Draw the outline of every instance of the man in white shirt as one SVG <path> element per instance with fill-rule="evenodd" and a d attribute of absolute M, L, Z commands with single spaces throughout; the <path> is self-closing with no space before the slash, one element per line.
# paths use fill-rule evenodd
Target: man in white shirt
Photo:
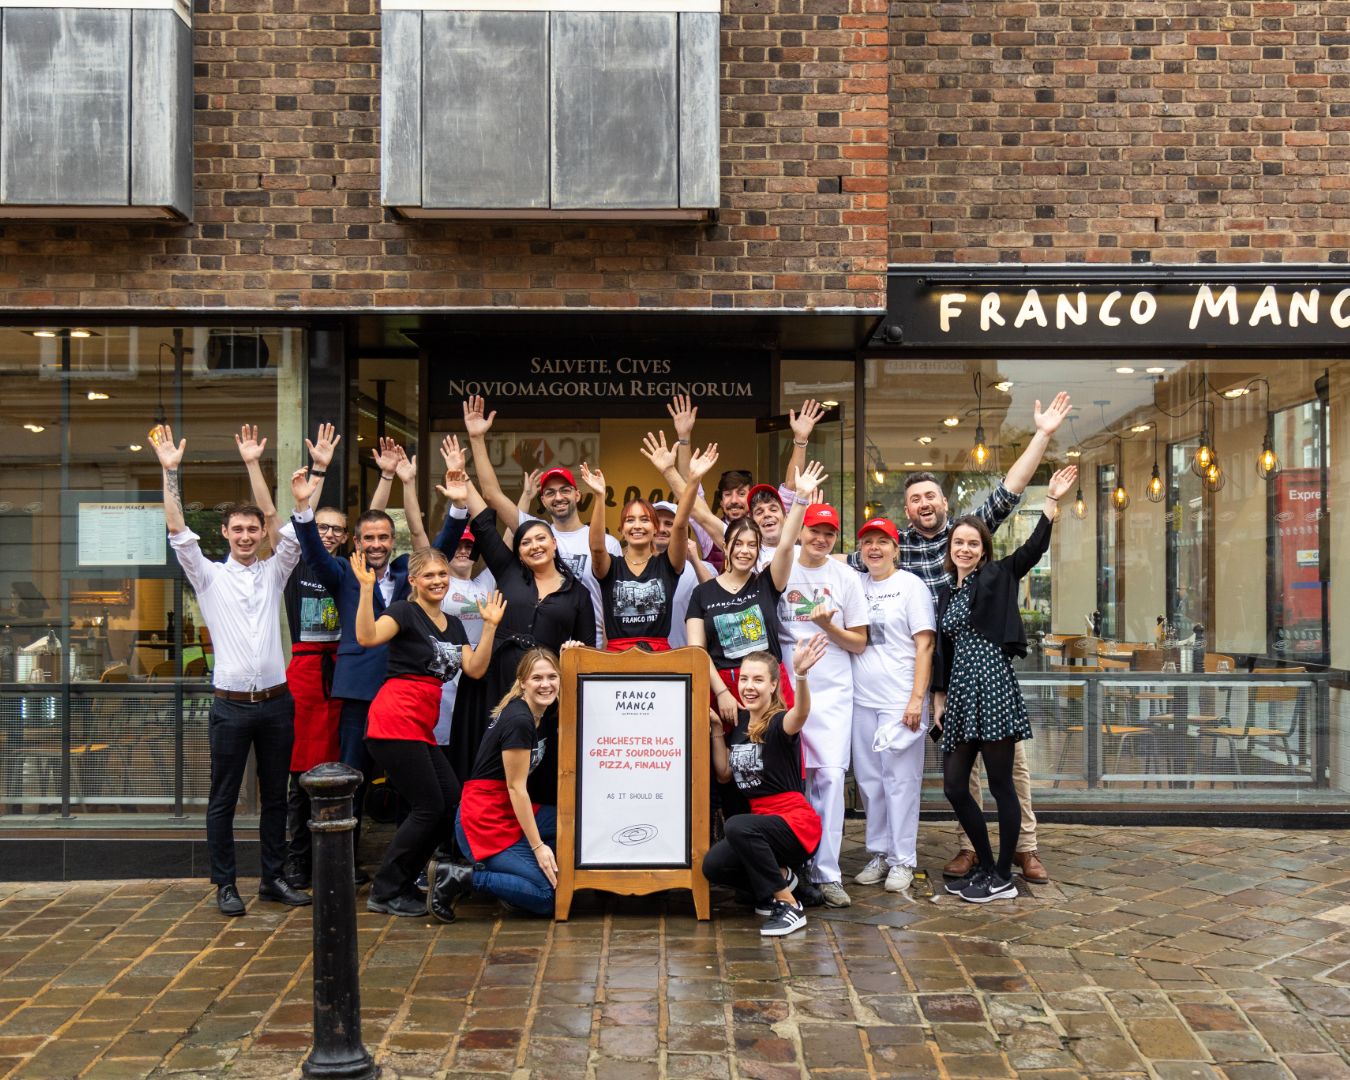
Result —
<path fill-rule="evenodd" d="M 829 557 L 839 536 L 839 515 L 833 506 L 818 502 L 807 508 L 800 536 L 800 548 L 780 604 L 780 619 L 784 632 L 784 664 L 791 665 L 790 649 L 823 631 L 829 639 L 825 655 L 810 671 L 811 711 L 801 732 L 808 800 L 822 819 L 822 839 L 812 862 L 812 880 L 819 886 L 829 907 L 846 907 L 852 902 L 842 885 L 839 858 L 843 832 L 845 775 L 850 761 L 853 702 L 852 655 L 866 649 L 869 612 L 857 573 Z"/>
<path fill-rule="evenodd" d="M 149 436 L 163 471 L 164 510 L 171 546 L 194 592 L 212 640 L 214 697 L 209 720 L 211 779 L 206 822 L 212 881 L 217 887 L 217 905 L 222 914 L 235 917 L 246 912 L 237 888 L 233 826 L 236 803 L 251 750 L 255 754 L 260 798 L 260 898 L 302 907 L 312 902 L 310 896 L 292 887 L 284 878 L 287 787 L 293 736 L 293 702 L 287 683 L 279 620 L 286 582 L 301 557 L 299 545 L 289 525 L 276 534 L 274 553 L 259 559 L 269 518 L 275 521 L 275 507 L 233 503 L 223 511 L 222 535 L 229 545 L 229 556 L 222 562 L 207 560 L 183 515 L 179 471 L 187 440 L 175 444 L 169 426 L 161 425 Z"/>
<path fill-rule="evenodd" d="M 604 647 L 604 624 L 599 583 L 590 569 L 589 527 L 582 521 L 578 511 L 580 496 L 573 474 L 566 468 L 556 467 L 547 470 L 539 477 L 539 499 L 551 518 L 551 526 L 561 558 L 591 595 L 596 621 L 596 647 Z M 485 440 L 497 413 L 486 414 L 482 396 L 473 396 L 463 403 L 464 419 L 480 490 L 486 503 L 497 515 L 499 522 L 511 531 L 516 530 L 521 521 L 539 520 L 521 510 L 502 490 L 490 460 Z M 622 548 L 614 537 L 607 535 L 605 543 L 611 557 L 622 558 Z"/>

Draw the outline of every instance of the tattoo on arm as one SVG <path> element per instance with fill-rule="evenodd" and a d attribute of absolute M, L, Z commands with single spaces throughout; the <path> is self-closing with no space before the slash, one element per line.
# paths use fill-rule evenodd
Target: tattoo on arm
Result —
<path fill-rule="evenodd" d="M 179 470 L 175 468 L 167 471 L 165 475 L 165 485 L 167 493 L 172 497 L 180 510 L 182 509 L 180 478 Z"/>

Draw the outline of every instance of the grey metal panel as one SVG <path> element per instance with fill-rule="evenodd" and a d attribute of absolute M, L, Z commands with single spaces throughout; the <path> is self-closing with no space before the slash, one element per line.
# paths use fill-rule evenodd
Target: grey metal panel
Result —
<path fill-rule="evenodd" d="M 642 209 L 673 208 L 678 205 L 678 100 L 676 70 L 676 15 L 672 13 L 554 12 L 551 17 L 552 208 L 556 209 Z"/>
<path fill-rule="evenodd" d="M 0 64 L 0 202 L 70 205 L 127 205 L 129 197 L 129 57 L 131 12 L 127 10 L 7 8 Z"/>
<path fill-rule="evenodd" d="M 131 57 L 131 167 L 130 200 L 133 205 L 168 206 L 186 217 L 191 216 L 193 196 L 193 142 L 192 45 L 190 28 L 170 10 L 138 10 L 133 13 Z"/>
<path fill-rule="evenodd" d="M 720 200 L 720 15 L 708 12 L 679 14 L 680 153 L 679 158 L 680 207 L 688 208 L 718 207 Z"/>
<path fill-rule="evenodd" d="M 420 206 L 422 202 L 422 48 L 423 34 L 422 13 L 417 11 L 385 11 L 381 17 L 381 202 L 388 206 Z"/>
<path fill-rule="evenodd" d="M 548 207 L 548 14 L 544 12 L 443 11 L 424 13 L 424 83 L 423 203 L 424 207 L 513 209 Z"/>

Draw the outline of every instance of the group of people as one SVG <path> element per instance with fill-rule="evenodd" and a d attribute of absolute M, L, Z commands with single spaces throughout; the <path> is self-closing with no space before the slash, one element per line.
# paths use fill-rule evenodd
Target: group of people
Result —
<path fill-rule="evenodd" d="M 206 560 L 182 512 L 180 467 L 186 444 L 163 425 L 151 437 L 161 465 L 169 540 L 197 597 L 214 649 L 208 844 L 220 912 L 243 915 L 234 859 L 233 814 L 250 748 L 256 753 L 260 800 L 261 898 L 296 905 L 310 903 L 309 809 L 298 776 L 321 761 L 342 760 L 369 778 L 376 764 L 398 799 L 401 819 L 370 885 L 368 910 L 454 921 L 457 902 L 477 888 L 526 913 L 550 914 L 554 903 L 560 653 L 573 647 L 661 651 L 687 644 L 706 649 L 710 667 L 709 723 L 720 834 L 702 864 L 708 880 L 730 886 L 762 915 L 764 936 L 786 935 L 804 926 L 807 905 L 850 905 L 840 866 L 846 773 L 851 763 L 866 816 L 867 864 L 853 881 L 903 892 L 914 878 L 925 734 L 941 740 L 945 791 L 958 817 L 962 849 L 944 868 L 948 891 L 978 903 L 1015 896 L 1014 867 L 1032 884 L 1049 880 L 1038 855 L 1023 741 L 1032 734 L 1011 661 L 1027 651 L 1017 605 L 1018 584 L 1047 550 L 1057 502 L 1075 481 L 1072 466 L 1050 477 L 1044 511 L 1029 539 L 1008 557 L 995 560 L 991 535 L 1017 506 L 1070 402 L 1062 393 L 1034 414 L 1035 434 L 1011 470 L 973 515 L 953 519 L 936 476 L 917 472 L 904 480 L 904 525 L 880 517 L 864 522 L 849 560 L 838 553 L 840 514 L 820 496 L 829 477 L 805 455 L 823 407 L 811 400 L 789 415 L 793 446 L 782 484 L 757 483 L 742 469 L 721 472 L 711 506 L 703 490 L 719 459 L 717 444 L 694 448 L 697 406 L 679 396 L 669 406 L 676 439 L 649 432 L 642 447 L 674 501 L 629 500 L 620 510 L 617 538 L 606 532 L 606 481 L 598 462 L 530 474 L 519 501 L 502 491 L 485 445 L 496 416 L 477 396 L 463 403 L 464 434 L 443 439 L 445 517 L 433 540 L 424 528 L 416 494 L 417 461 L 388 439 L 372 450 L 381 479 L 344 557 L 348 528 L 343 512 L 317 503 L 340 436 L 326 423 L 306 445 L 311 463 L 291 475 L 294 516 L 282 524 L 260 468 L 266 441 L 247 425 L 236 438 L 254 502 L 224 507 L 222 532 L 230 551 L 223 563 Z M 401 481 L 412 552 L 395 556 L 395 524 L 384 509 L 394 479 Z M 998 808 L 1000 850 L 994 855 L 980 806 L 979 759 Z M 277 609 L 285 603 L 293 647 L 286 667 Z M 589 525 L 578 514 L 585 490 L 595 497 Z M 537 497 L 547 518 L 529 513 Z"/>

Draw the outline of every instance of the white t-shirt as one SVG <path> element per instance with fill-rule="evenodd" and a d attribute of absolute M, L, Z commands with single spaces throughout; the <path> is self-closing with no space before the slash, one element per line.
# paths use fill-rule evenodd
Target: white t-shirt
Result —
<path fill-rule="evenodd" d="M 589 538 L 589 527 L 585 526 L 568 532 L 562 531 L 553 526 L 560 557 L 591 594 L 595 616 L 596 634 L 595 647 L 604 647 L 604 624 L 600 586 L 591 569 L 592 561 Z M 622 548 L 615 538 L 606 534 L 605 548 L 612 557 L 622 558 Z M 522 513 L 520 519 L 522 525 L 527 521 L 542 520 L 531 515 Z"/>
<path fill-rule="evenodd" d="M 486 599 L 495 588 L 495 579 L 490 570 L 485 569 L 472 579 L 464 580 L 451 576 L 448 591 L 441 604 L 442 610 L 460 620 L 470 643 L 476 646 L 482 638 L 483 622 L 477 608 L 477 601 Z M 458 685 L 461 676 L 457 673 L 454 679 L 443 684 L 439 716 L 433 733 L 439 746 L 448 744 Z"/>
<path fill-rule="evenodd" d="M 914 635 L 922 631 L 935 631 L 935 607 L 931 592 L 919 576 L 904 570 L 897 570 L 885 579 L 877 582 L 868 574 L 861 579 L 870 619 L 869 644 L 862 654 L 852 654 L 855 703 L 875 709 L 902 710 L 910 699 L 913 689 L 916 650 Z"/>
<path fill-rule="evenodd" d="M 668 639 L 672 649 L 688 645 L 685 623 L 688 604 L 693 590 L 699 583 L 697 574 L 691 562 L 687 560 L 676 587 L 672 603 L 672 622 Z"/>
<path fill-rule="evenodd" d="M 858 573 L 837 560 L 829 559 L 822 566 L 809 568 L 794 560 L 788 584 L 780 602 L 780 619 L 784 632 L 783 646 L 785 667 L 792 672 L 791 650 L 795 643 L 808 640 L 820 631 L 810 619 L 811 612 L 821 603 L 836 610 L 831 621 L 842 628 L 856 628 L 869 624 L 869 614 Z M 808 673 L 812 709 L 801 734 L 806 767 L 849 767 L 853 702 L 853 672 L 850 652 L 830 640 L 824 655 Z"/>

